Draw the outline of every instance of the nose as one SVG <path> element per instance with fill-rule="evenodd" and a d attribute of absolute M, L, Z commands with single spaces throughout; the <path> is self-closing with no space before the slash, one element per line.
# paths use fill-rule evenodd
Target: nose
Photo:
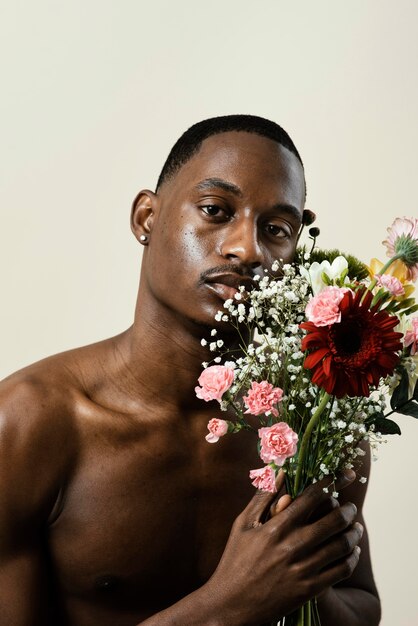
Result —
<path fill-rule="evenodd" d="M 257 226 L 253 220 L 248 218 L 244 218 L 230 222 L 221 246 L 221 252 L 222 256 L 230 261 L 238 260 L 242 264 L 252 269 L 258 268 L 262 264 L 263 256 L 259 245 L 258 238 Z"/>

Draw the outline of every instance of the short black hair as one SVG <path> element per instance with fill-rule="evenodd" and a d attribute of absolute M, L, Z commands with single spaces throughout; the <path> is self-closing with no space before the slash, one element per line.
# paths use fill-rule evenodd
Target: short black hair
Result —
<path fill-rule="evenodd" d="M 231 131 L 243 131 L 256 134 L 271 139 L 291 151 L 298 159 L 303 167 L 303 162 L 291 138 L 283 128 L 274 122 L 258 116 L 241 114 L 237 114 L 210 118 L 197 123 L 190 127 L 175 143 L 166 160 L 159 176 L 156 189 L 158 190 L 165 181 L 173 177 L 187 161 L 198 152 L 203 141 L 211 136 Z"/>

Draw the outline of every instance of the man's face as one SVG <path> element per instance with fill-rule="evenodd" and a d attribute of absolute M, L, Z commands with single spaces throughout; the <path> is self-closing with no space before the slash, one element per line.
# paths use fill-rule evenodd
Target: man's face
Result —
<path fill-rule="evenodd" d="M 200 150 L 184 165 L 173 179 L 163 184 L 159 193 L 159 204 L 153 223 L 148 247 L 144 277 L 149 291 L 159 302 L 181 316 L 198 323 L 213 326 L 215 313 L 221 309 L 225 299 L 233 296 L 239 284 L 247 284 L 256 273 L 262 275 L 264 267 L 270 269 L 274 260 L 291 261 L 294 254 L 297 234 L 301 223 L 305 193 L 303 168 L 297 158 L 289 151 L 270 139 L 245 132 L 229 132 L 213 136 L 204 141 Z"/>

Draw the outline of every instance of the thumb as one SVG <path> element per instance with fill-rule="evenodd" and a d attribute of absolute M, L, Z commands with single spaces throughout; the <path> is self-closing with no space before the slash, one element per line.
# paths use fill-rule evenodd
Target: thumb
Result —
<path fill-rule="evenodd" d="M 260 525 L 266 513 L 269 509 L 273 501 L 277 496 L 284 484 L 285 476 L 284 472 L 280 470 L 276 478 L 276 492 L 270 492 L 257 490 L 255 494 L 242 513 L 241 516 L 246 526 L 254 527 Z"/>

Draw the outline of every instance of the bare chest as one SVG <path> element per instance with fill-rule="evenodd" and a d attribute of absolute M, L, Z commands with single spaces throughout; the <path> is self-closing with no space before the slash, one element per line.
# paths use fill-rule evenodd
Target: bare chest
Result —
<path fill-rule="evenodd" d="M 228 537 L 232 522 L 250 498 L 253 490 L 248 479 L 248 471 L 258 463 L 255 448 L 255 438 L 246 435 L 232 436 L 212 445 L 187 433 L 146 429 L 128 437 L 90 437 L 82 449 L 78 465 L 65 491 L 60 514 L 50 528 L 49 539 L 52 568 L 63 598 L 98 605 L 109 603 L 115 608 L 126 611 L 130 607 L 135 614 L 142 617 L 171 604 L 204 583 L 216 568 Z"/>

